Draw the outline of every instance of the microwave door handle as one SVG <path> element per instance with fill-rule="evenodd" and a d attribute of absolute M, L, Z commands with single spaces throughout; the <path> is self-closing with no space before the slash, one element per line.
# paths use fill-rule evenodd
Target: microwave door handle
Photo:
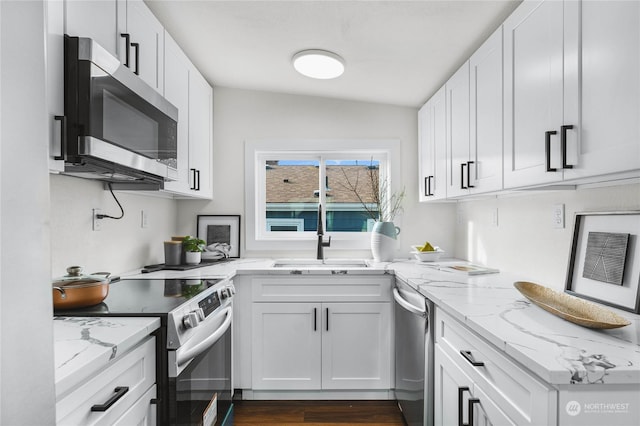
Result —
<path fill-rule="evenodd" d="M 179 351 L 176 355 L 176 364 L 180 366 L 190 361 L 214 345 L 219 339 L 229 328 L 231 324 L 232 315 L 232 311 L 231 307 L 228 307 L 222 312 L 226 314 L 225 319 L 218 329 L 200 342 L 191 347 L 187 347 L 184 351 Z"/>

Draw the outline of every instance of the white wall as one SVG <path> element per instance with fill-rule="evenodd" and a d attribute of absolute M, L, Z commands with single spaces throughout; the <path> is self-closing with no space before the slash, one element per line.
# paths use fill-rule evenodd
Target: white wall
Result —
<path fill-rule="evenodd" d="M 53 343 L 49 253 L 49 189 L 46 138 L 44 39 L 43 23 L 44 19 L 42 1 L 17 2 L 1 1 L 0 6 L 0 83 L 2 95 L 0 99 L 0 160 L 0 194 L 2 199 L 0 217 L 1 240 L 0 251 L 0 284 L 2 295 L 0 302 L 0 377 L 0 425 L 53 425 L 55 418 Z"/>
<path fill-rule="evenodd" d="M 460 222 L 456 239 L 456 256 L 467 259 L 521 275 L 527 279 L 558 290 L 564 289 L 573 232 L 574 216 L 576 212 L 597 211 L 640 210 L 640 184 L 623 185 L 565 191 L 532 191 L 495 198 L 459 203 L 458 211 Z M 555 229 L 552 224 L 552 209 L 554 204 L 565 204 L 565 229 Z M 492 225 L 492 214 L 497 207 L 498 213 L 498 227 Z"/>
<path fill-rule="evenodd" d="M 92 208 L 101 208 L 103 214 L 119 217 L 120 210 L 109 191 L 103 189 L 103 183 L 61 175 L 51 175 L 50 183 L 51 205 L 51 252 L 52 268 L 51 272 L 53 277 L 64 275 L 68 266 L 75 265 L 83 266 L 87 273 L 105 271 L 117 274 L 139 268 L 144 265 L 164 262 L 163 241 L 168 240 L 174 234 L 176 222 L 176 201 L 156 196 L 142 195 L 132 192 L 114 192 L 125 210 L 125 216 L 119 220 L 105 219 L 101 220 L 102 230 L 92 231 Z M 147 212 L 148 228 L 141 228 L 141 213 L 143 209 Z"/>
<path fill-rule="evenodd" d="M 292 95 L 217 87 L 214 90 L 214 119 L 213 180 L 214 198 L 213 202 L 193 201 L 180 201 L 178 207 L 178 231 L 183 234 L 195 233 L 196 214 L 241 214 L 243 220 L 242 239 L 245 235 L 244 186 L 244 140 L 284 138 L 288 139 L 375 138 L 400 139 L 402 148 L 402 178 L 407 194 L 404 204 L 405 214 L 396 223 L 402 230 L 399 236 L 398 255 L 407 257 L 411 245 L 429 239 L 447 250 L 453 250 L 454 238 L 455 206 L 447 204 L 422 205 L 417 202 L 418 187 L 417 144 L 417 109 L 411 108 L 297 95 Z M 315 242 L 310 242 L 308 252 L 246 252 L 244 240 L 241 246 L 243 256 L 315 256 Z M 357 255 L 371 257 L 370 251 L 358 253 L 337 253 L 329 247 L 325 252 L 328 257 L 349 256 Z"/>

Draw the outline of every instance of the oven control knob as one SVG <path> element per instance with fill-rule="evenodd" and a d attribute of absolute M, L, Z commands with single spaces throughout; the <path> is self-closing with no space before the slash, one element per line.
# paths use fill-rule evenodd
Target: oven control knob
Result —
<path fill-rule="evenodd" d="M 205 319 L 205 314 L 203 309 L 201 308 L 197 308 L 197 309 L 192 312 L 194 312 L 196 313 L 199 321 L 204 321 Z"/>
<path fill-rule="evenodd" d="M 190 312 L 190 313 L 184 316 L 182 320 L 184 327 L 187 329 L 196 327 L 199 323 L 198 315 L 194 312 Z"/>
<path fill-rule="evenodd" d="M 220 290 L 220 296 L 221 300 L 224 300 L 231 296 L 230 295 L 227 288 L 224 288 Z"/>

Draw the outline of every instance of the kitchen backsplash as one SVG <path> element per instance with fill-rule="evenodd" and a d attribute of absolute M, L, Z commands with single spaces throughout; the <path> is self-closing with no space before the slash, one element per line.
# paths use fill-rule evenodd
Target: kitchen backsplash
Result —
<path fill-rule="evenodd" d="M 103 183 L 60 175 L 50 175 L 51 219 L 51 260 L 53 277 L 66 274 L 66 266 L 75 265 L 85 266 L 85 272 L 107 271 L 116 274 L 135 269 L 147 264 L 164 262 L 163 242 L 176 231 L 176 200 L 130 192 L 115 192 L 124 209 L 125 215 L 121 220 L 103 219 L 101 231 L 92 231 L 92 208 L 101 208 L 103 213 L 119 217 L 120 211 L 109 191 L 103 189 Z M 141 227 L 141 213 L 143 209 L 148 214 L 148 225 L 145 229 Z"/>
<path fill-rule="evenodd" d="M 640 184 L 632 184 L 562 191 L 527 191 L 495 198 L 464 202 L 458 205 L 456 241 L 456 256 L 519 274 L 540 284 L 559 290 L 564 288 L 573 232 L 575 212 L 597 211 L 640 210 Z M 553 227 L 553 205 L 565 204 L 565 226 L 562 230 Z M 497 208 L 497 227 L 493 220 Z"/>

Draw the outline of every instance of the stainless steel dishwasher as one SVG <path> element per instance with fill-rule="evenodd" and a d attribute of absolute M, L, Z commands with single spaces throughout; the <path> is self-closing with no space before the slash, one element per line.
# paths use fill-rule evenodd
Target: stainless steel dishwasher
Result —
<path fill-rule="evenodd" d="M 395 392 L 397 401 L 406 422 L 410 426 L 433 425 L 433 336 L 430 330 L 433 317 L 433 303 L 404 282 L 397 280 L 393 293 L 395 301 Z"/>

